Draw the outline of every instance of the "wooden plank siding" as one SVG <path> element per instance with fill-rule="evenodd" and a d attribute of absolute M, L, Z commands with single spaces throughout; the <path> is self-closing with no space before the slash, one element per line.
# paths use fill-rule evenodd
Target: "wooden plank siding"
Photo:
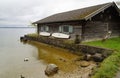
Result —
<path fill-rule="evenodd" d="M 84 40 L 93 39 L 99 38 L 103 38 L 107 32 L 107 24 L 99 21 L 97 22 L 98 21 L 93 22 L 95 21 L 89 21 L 91 22 L 87 22 L 87 25 L 86 23 L 84 30 L 85 28 L 84 34 L 83 32 Z"/>
<path fill-rule="evenodd" d="M 56 14 L 52 16 L 46 18 L 42 20 L 40 20 L 34 23 L 37 23 L 37 31 L 39 34 L 41 26 L 45 25 L 49 27 L 49 31 L 47 31 L 51 33 L 58 32 L 59 32 L 59 26 L 66 25 L 73 26 L 73 32 L 68 34 L 71 35 L 71 39 L 75 39 L 75 36 L 78 35 L 79 35 L 81 40 L 86 40 L 99 39 L 97 38 L 101 39 L 105 36 L 108 31 L 112 31 L 112 33 L 111 37 L 116 36 L 120 36 L 120 11 L 118 11 L 118 9 L 115 3 L 114 2 L 112 3 L 108 3 L 96 6 L 89 7 L 85 8 L 72 11 Z M 61 18 L 61 16 L 67 17 L 65 19 Z M 84 15 L 84 20 L 83 18 L 79 18 L 83 15 Z M 77 18 L 72 18 L 72 17 L 76 17 Z M 86 15 L 83 14 L 87 13 L 86 14 Z M 71 18 L 71 20 L 68 19 Z M 50 20 L 53 19 L 55 20 Z M 56 20 L 58 21 L 53 21 Z M 96 11 L 93 11 L 94 10 Z"/>

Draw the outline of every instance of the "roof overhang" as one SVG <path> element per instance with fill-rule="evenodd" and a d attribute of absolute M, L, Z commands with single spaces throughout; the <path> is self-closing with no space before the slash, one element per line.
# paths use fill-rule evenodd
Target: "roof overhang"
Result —
<path fill-rule="evenodd" d="M 101 8 L 86 16 L 85 19 L 85 20 L 89 20 L 90 19 L 94 16 L 101 12 L 105 12 L 103 11 L 111 6 L 115 7 L 115 8 L 119 14 L 120 17 L 120 10 L 117 6 L 115 2 L 111 2 L 113 3 L 108 4 Z"/>
<path fill-rule="evenodd" d="M 120 8 L 118 8 L 117 4 L 114 2 L 115 5 L 114 5 L 116 9 L 119 13 L 119 17 L 120 15 Z"/>
<path fill-rule="evenodd" d="M 112 7 L 110 6 L 114 7 L 119 14 L 120 17 L 120 9 L 118 8 L 116 3 L 114 2 L 110 2 L 112 3 L 107 3 L 103 6 L 94 11 L 90 13 L 84 17 L 79 19 L 70 19 L 64 20 L 66 19 L 61 20 L 62 18 L 59 20 L 50 21 L 53 19 L 50 20 L 50 18 L 49 21 L 43 20 L 46 19 L 48 19 L 50 17 L 47 17 L 43 19 L 32 23 L 33 24 L 45 24 L 56 23 L 60 23 L 69 22 L 73 21 L 71 22 L 78 21 L 82 21 L 82 20 L 86 21 L 90 19 L 101 12 L 105 12 L 103 11 L 110 7 Z M 59 15 L 58 13 L 57 15 Z M 83 11 L 84 13 L 84 10 Z M 67 12 L 66 11 L 66 13 L 67 13 Z M 60 14 L 61 14 L 61 13 L 60 12 Z M 74 14 L 73 13 L 73 15 L 74 15 Z"/>

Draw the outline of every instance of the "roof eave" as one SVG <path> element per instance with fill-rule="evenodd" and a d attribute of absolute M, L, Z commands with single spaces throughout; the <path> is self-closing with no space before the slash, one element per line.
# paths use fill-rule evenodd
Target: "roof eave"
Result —
<path fill-rule="evenodd" d="M 85 19 L 86 20 L 90 19 L 94 16 L 103 11 L 107 8 L 111 6 L 112 6 L 112 4 L 108 4 L 106 5 L 103 7 L 102 7 L 99 9 L 86 16 Z"/>
<path fill-rule="evenodd" d="M 115 2 L 113 2 L 115 7 L 119 14 L 120 17 L 120 10 Z"/>
<path fill-rule="evenodd" d="M 47 24 L 54 23 L 58 23 L 71 22 L 80 21 L 84 21 L 86 19 L 80 19 L 76 20 L 70 20 L 62 21 L 50 22 L 40 22 L 42 23 L 38 22 L 39 23 L 35 22 L 33 23 L 36 24 Z"/>

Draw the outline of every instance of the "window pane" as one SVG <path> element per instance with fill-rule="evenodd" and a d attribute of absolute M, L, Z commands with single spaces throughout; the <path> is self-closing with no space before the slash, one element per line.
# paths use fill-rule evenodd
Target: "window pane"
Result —
<path fill-rule="evenodd" d="M 72 33 L 73 33 L 73 27 L 71 26 L 69 26 L 69 32 Z"/>
<path fill-rule="evenodd" d="M 63 31 L 65 32 L 69 32 L 69 26 L 63 26 Z"/>
<path fill-rule="evenodd" d="M 47 26 L 41 26 L 41 31 L 45 32 L 43 31 L 49 31 L 49 27 Z"/>
<path fill-rule="evenodd" d="M 49 27 L 47 26 L 45 26 L 45 31 L 49 31 Z"/>
<path fill-rule="evenodd" d="M 41 27 L 41 31 L 44 31 L 44 27 L 42 25 Z"/>
<path fill-rule="evenodd" d="M 62 32 L 62 26 L 59 26 L 59 32 Z"/>

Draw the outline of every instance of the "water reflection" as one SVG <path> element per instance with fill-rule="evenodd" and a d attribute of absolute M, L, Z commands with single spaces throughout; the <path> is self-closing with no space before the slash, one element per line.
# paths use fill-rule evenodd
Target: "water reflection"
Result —
<path fill-rule="evenodd" d="M 58 48 L 52 46 L 48 46 L 48 45 L 36 42 L 34 42 L 30 41 L 29 43 L 37 47 L 38 51 L 38 59 L 42 60 L 46 63 L 48 64 L 51 63 L 56 64 L 60 69 L 61 70 L 65 72 L 67 72 L 72 71 L 78 67 L 74 62 L 75 59 L 79 57 L 80 56 L 71 53 L 66 50 Z"/>

